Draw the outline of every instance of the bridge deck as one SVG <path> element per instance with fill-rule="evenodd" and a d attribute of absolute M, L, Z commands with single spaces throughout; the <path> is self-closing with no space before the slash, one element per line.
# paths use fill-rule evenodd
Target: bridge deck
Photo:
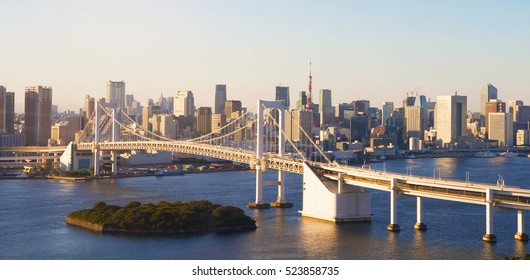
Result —
<path fill-rule="evenodd" d="M 530 190 L 513 187 L 492 185 L 474 182 L 465 182 L 453 180 L 427 178 L 397 173 L 374 171 L 365 169 L 312 162 L 322 175 L 337 181 L 338 173 L 344 174 L 343 178 L 347 184 L 378 190 L 390 191 L 390 180 L 396 177 L 398 190 L 401 194 L 415 196 L 485 205 L 489 203 L 486 199 L 487 190 L 492 189 L 494 194 L 492 203 L 498 207 L 530 210 Z M 303 161 L 287 157 L 281 157 L 276 154 L 265 154 L 261 160 L 257 160 L 255 152 L 227 147 L 215 146 L 183 141 L 170 142 L 166 141 L 138 141 L 136 142 L 103 142 L 98 145 L 98 149 L 104 151 L 129 150 L 159 150 L 200 155 L 229 160 L 248 164 L 252 166 L 261 165 L 263 169 L 273 169 L 302 174 L 303 170 Z M 84 143 L 76 145 L 78 150 L 93 150 L 93 143 Z"/>

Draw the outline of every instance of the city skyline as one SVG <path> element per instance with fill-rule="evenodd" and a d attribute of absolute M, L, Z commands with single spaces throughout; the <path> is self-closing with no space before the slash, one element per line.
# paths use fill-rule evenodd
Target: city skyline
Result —
<path fill-rule="evenodd" d="M 487 83 L 494 84 L 502 101 L 525 99 L 530 91 L 530 55 L 527 51 L 530 47 L 530 19 L 526 16 L 530 11 L 530 3 L 519 1 L 504 2 L 482 1 L 427 3 L 413 1 L 394 3 L 390 1 L 362 2 L 269 2 L 265 5 L 238 1 L 220 2 L 211 1 L 167 3 L 121 2 L 93 2 L 80 4 L 58 1 L 42 3 L 31 1 L 0 3 L 5 15 L 0 21 L 6 27 L 3 44 L 0 49 L 6 56 L 0 72 L 1 84 L 16 94 L 17 113 L 20 112 L 25 87 L 37 84 L 51 86 L 61 111 L 70 104 L 83 108 L 83 97 L 88 94 L 97 98 L 105 97 L 107 80 L 124 80 L 127 85 L 127 94 L 133 94 L 143 105 L 149 97 L 173 96 L 180 90 L 192 90 L 198 105 L 213 107 L 215 84 L 226 84 L 228 99 L 239 100 L 247 107 L 257 98 L 274 99 L 274 87 L 280 84 L 291 87 L 291 100 L 297 100 L 293 93 L 307 90 L 309 61 L 313 64 L 312 68 L 314 93 L 326 88 L 333 90 L 333 104 L 365 99 L 379 105 L 386 101 L 399 103 L 408 91 L 415 90 L 433 100 L 440 95 L 450 95 L 455 91 L 468 97 L 469 110 L 476 112 L 480 110 L 480 90 Z M 175 12 L 185 12 L 185 16 L 175 16 Z"/>

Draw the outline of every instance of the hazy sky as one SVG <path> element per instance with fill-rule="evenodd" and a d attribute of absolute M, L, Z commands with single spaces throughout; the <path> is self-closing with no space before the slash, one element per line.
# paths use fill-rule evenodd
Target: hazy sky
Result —
<path fill-rule="evenodd" d="M 295 104 L 299 91 L 307 89 L 309 61 L 313 61 L 313 97 L 318 103 L 318 89 L 331 88 L 334 103 L 363 99 L 370 99 L 372 106 L 379 106 L 384 101 L 401 102 L 407 91 L 415 90 L 435 100 L 437 95 L 449 95 L 455 91 L 468 97 L 469 109 L 479 111 L 479 91 L 488 81 L 498 88 L 502 100 L 519 99 L 530 104 L 530 1 L 247 1 L 68 1 L 49 1 L 0 0 L 0 84 L 16 92 L 16 103 L 23 103 L 24 87 L 31 85 L 53 86 L 53 103 L 82 105 L 85 94 L 105 98 L 107 80 L 125 80 L 126 92 L 145 104 L 148 97 L 158 99 L 161 93 L 172 96 L 179 90 L 193 90 L 196 106 L 213 106 L 215 83 L 227 84 L 228 99 L 243 100 L 244 106 L 253 107 L 257 99 L 273 99 L 276 85 L 280 84 L 290 86 L 291 104 Z"/>

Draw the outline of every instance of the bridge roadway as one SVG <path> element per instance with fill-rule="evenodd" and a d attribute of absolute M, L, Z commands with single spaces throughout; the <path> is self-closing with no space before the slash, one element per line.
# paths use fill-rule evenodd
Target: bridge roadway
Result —
<path fill-rule="evenodd" d="M 390 172 L 373 170 L 316 162 L 311 163 L 322 176 L 335 180 L 339 180 L 339 175 L 344 182 L 351 185 L 384 191 L 392 191 L 391 182 L 396 179 L 396 187 L 399 194 L 482 205 L 491 205 L 502 208 L 522 210 L 530 210 L 530 190 L 517 187 L 503 186 L 482 183 L 430 178 Z M 135 142 L 103 142 L 98 144 L 98 151 L 159 150 L 200 155 L 234 161 L 248 164 L 252 167 L 259 165 L 264 169 L 273 169 L 301 174 L 303 173 L 303 161 L 275 154 L 265 153 L 261 160 L 256 160 L 256 152 L 226 147 L 208 145 L 182 141 L 167 142 L 163 141 Z M 77 150 L 93 150 L 93 143 L 82 143 L 77 145 Z M 487 191 L 491 191 L 493 195 L 491 201 L 487 200 Z"/>

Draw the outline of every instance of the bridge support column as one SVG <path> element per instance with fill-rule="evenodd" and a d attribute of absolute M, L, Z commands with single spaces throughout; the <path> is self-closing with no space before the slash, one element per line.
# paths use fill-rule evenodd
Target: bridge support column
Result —
<path fill-rule="evenodd" d="M 493 234 L 493 204 L 492 206 L 493 198 L 493 190 L 491 189 L 487 189 L 486 192 L 486 203 L 487 201 L 486 208 L 486 233 L 483 235 L 482 240 L 488 242 L 496 242 L 496 238 L 495 234 Z"/>
<path fill-rule="evenodd" d="M 289 208 L 293 207 L 293 204 L 285 201 L 285 172 L 283 171 L 278 171 L 278 194 L 277 199 L 275 202 L 271 202 L 269 206 L 280 208 Z"/>
<path fill-rule="evenodd" d="M 112 169 L 112 176 L 115 177 L 118 175 L 117 160 L 117 153 L 115 151 L 111 151 Z"/>
<path fill-rule="evenodd" d="M 94 157 L 94 176 L 99 176 L 100 170 L 100 164 L 99 153 L 98 149 L 94 149 L 93 153 Z"/>
<path fill-rule="evenodd" d="M 423 210 L 422 199 L 421 197 L 417 197 L 417 220 L 414 226 L 414 229 L 418 230 L 423 231 L 427 229 L 426 225 L 422 222 Z"/>
<path fill-rule="evenodd" d="M 516 240 L 527 241 L 529 240 L 528 234 L 524 233 L 524 214 L 523 210 L 518 210 L 517 213 L 517 220 L 518 230 L 514 237 Z"/>
<path fill-rule="evenodd" d="M 390 223 L 387 227 L 388 232 L 389 231 L 399 231 L 400 229 L 399 225 L 397 223 L 397 180 L 396 178 L 392 178 L 391 182 L 390 191 Z"/>
<path fill-rule="evenodd" d="M 248 208 L 252 208 L 261 209 L 270 208 L 270 204 L 267 204 L 263 202 L 263 172 L 262 168 L 258 165 L 256 168 L 256 198 L 255 202 L 252 202 L 248 204 L 247 205 Z"/>

